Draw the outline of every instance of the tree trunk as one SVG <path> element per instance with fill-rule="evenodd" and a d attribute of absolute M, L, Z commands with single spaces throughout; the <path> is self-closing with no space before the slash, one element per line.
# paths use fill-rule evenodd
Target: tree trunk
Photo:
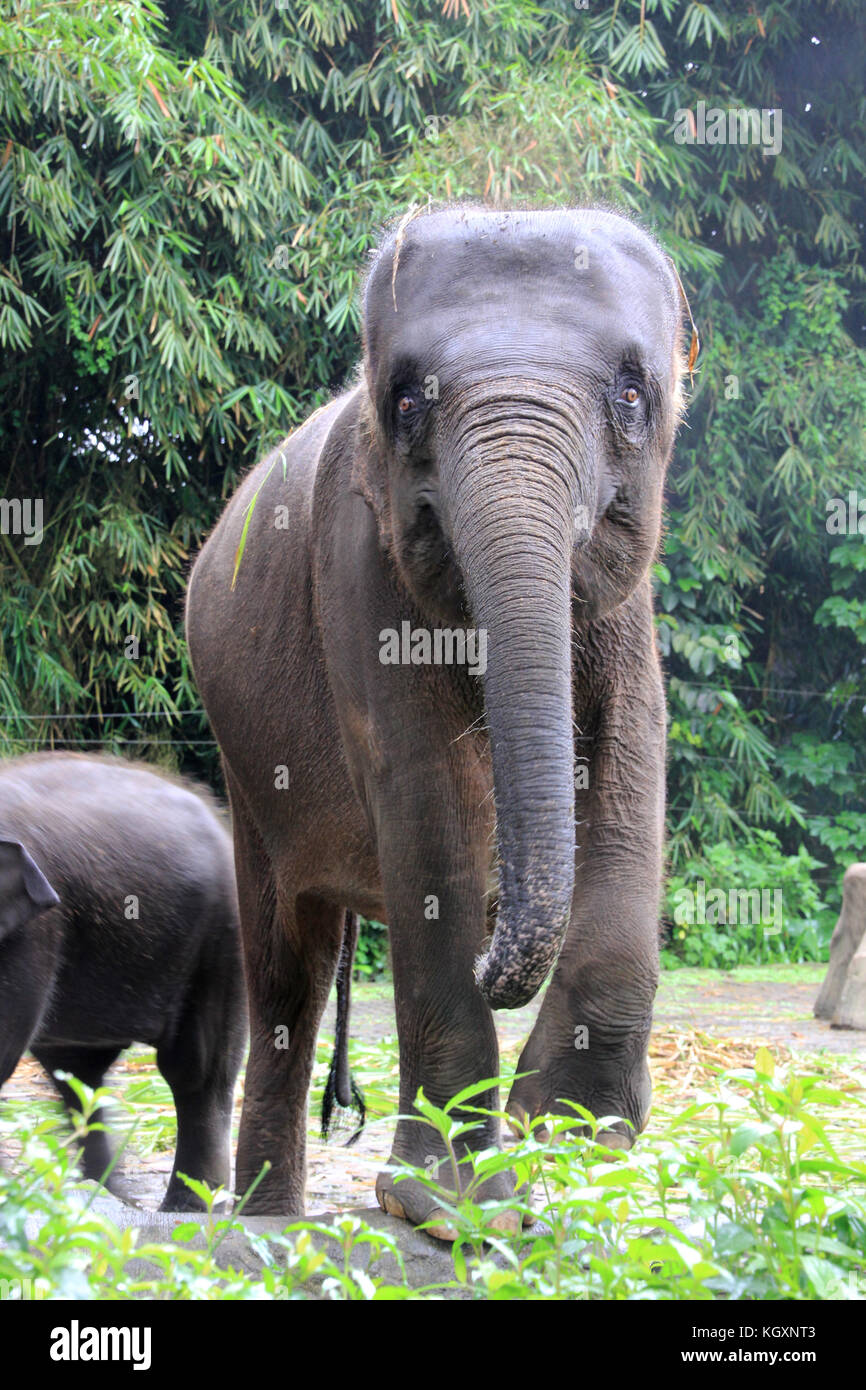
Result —
<path fill-rule="evenodd" d="M 831 1020 L 833 1027 L 866 1029 L 866 863 L 851 864 L 844 877 L 842 909 L 831 940 L 828 970 L 814 1007 L 816 1018 Z"/>

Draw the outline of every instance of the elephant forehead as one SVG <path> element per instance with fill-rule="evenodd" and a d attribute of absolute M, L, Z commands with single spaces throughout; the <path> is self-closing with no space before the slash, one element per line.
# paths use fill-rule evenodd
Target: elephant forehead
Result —
<path fill-rule="evenodd" d="M 479 214 L 459 219 L 441 214 L 420 219 L 384 244 L 370 277 L 365 302 L 365 328 L 368 351 L 382 369 L 389 358 L 415 355 L 428 360 L 434 348 L 445 362 L 457 356 L 494 353 L 507 361 L 533 350 L 607 358 L 627 347 L 636 349 L 663 373 L 668 367 L 677 332 L 679 305 L 673 274 L 651 240 L 624 219 L 604 213 Z"/>
<path fill-rule="evenodd" d="M 617 306 L 601 314 L 589 296 L 575 296 L 574 302 L 562 304 L 528 290 L 514 293 L 507 305 L 481 298 L 433 307 L 402 326 L 395 324 L 383 344 L 382 367 L 388 376 L 390 363 L 417 362 L 426 372 L 441 372 L 447 378 L 456 373 L 461 381 L 474 374 L 485 376 L 512 373 L 531 377 L 535 367 L 540 378 L 567 371 L 604 378 L 623 357 L 633 357 L 644 364 L 662 381 L 669 374 L 676 335 L 661 333 L 651 313 L 636 306 L 630 314 Z"/>

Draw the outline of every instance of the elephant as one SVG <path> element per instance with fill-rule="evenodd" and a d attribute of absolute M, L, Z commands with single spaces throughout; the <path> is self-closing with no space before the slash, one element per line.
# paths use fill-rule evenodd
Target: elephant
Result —
<path fill-rule="evenodd" d="M 394 1165 L 411 1163 L 462 1189 L 470 1153 L 501 1142 L 494 1084 L 463 1107 L 473 1127 L 461 1141 L 453 1180 L 437 1132 L 417 1119 L 418 1090 L 439 1107 L 465 1088 L 500 1074 L 493 1010 L 524 1006 L 550 978 L 504 1111 L 514 1127 L 547 1113 L 577 1117 L 576 1104 L 611 1122 L 601 1133 L 622 1147 L 645 1125 L 652 1096 L 647 1055 L 657 977 L 665 781 L 665 700 L 654 634 L 650 568 L 659 550 L 665 475 L 683 406 L 683 289 L 670 259 L 633 221 L 605 209 L 507 209 L 461 204 L 422 210 L 386 230 L 367 270 L 362 293 L 362 355 L 353 379 L 245 477 L 195 562 L 187 591 L 187 638 L 196 681 L 221 751 L 233 819 L 241 921 L 248 967 L 251 1043 L 237 1159 L 239 1192 L 271 1163 L 247 1210 L 303 1212 L 306 1102 L 318 1026 L 339 955 L 344 908 L 389 925 L 400 1063 L 400 1112 L 388 1165 L 375 1180 L 379 1206 L 448 1240 L 455 1233 L 424 1183 L 394 1177 Z M 517 1229 L 507 1174 L 481 1188 L 504 1229 Z M 288 1028 L 290 1048 L 274 1048 L 278 1029 Z"/>
<path fill-rule="evenodd" d="M 205 789 L 132 761 L 58 751 L 0 761 L 0 1087 L 6 1082 L 26 1049 L 46 1068 L 68 1110 L 81 1108 L 72 1088 L 54 1072 L 68 1072 L 95 1089 L 123 1049 L 136 1040 L 156 1047 L 158 1067 L 171 1089 L 177 1114 L 177 1145 L 162 1211 L 200 1211 L 205 1203 L 181 1181 L 180 1172 L 215 1187 L 230 1185 L 230 1134 L 234 1085 L 246 1045 L 246 995 L 230 832 Z M 90 1128 L 82 1143 L 81 1164 L 84 1177 L 100 1181 L 113 1161 L 105 1128 Z M 99 1110 L 92 1119 L 103 1126 L 107 1117 Z"/>

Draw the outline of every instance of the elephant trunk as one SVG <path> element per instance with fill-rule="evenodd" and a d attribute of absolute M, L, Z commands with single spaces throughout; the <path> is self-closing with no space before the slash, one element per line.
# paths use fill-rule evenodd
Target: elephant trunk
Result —
<path fill-rule="evenodd" d="M 571 665 L 571 555 L 574 533 L 575 491 L 583 491 L 561 448 L 541 452 L 537 434 L 531 444 L 524 437 L 462 454 L 451 478 L 451 535 L 475 625 L 487 634 L 487 664 L 484 679 L 485 706 L 492 755 L 499 863 L 499 904 L 494 939 L 475 967 L 478 986 L 491 1008 L 520 1008 L 536 994 L 555 962 L 569 922 L 574 882 L 574 755 Z"/>

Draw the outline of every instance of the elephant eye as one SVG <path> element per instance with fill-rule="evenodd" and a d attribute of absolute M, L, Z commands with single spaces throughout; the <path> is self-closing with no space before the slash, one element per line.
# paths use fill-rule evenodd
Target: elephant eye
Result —
<path fill-rule="evenodd" d="M 420 391 L 411 386 L 396 388 L 392 398 L 392 426 L 406 441 L 413 435 L 424 414 L 424 403 Z"/>
<path fill-rule="evenodd" d="M 622 391 L 618 398 L 618 403 L 634 408 L 641 402 L 642 396 L 640 389 L 634 386 L 629 386 Z"/>

